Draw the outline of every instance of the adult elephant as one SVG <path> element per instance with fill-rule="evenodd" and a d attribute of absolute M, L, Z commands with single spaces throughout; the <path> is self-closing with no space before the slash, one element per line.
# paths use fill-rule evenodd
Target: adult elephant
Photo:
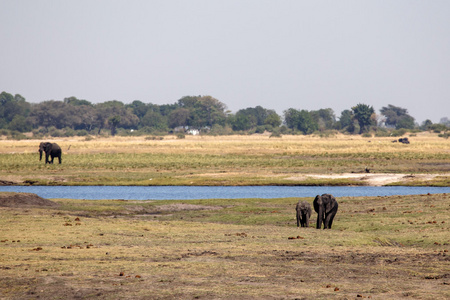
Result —
<path fill-rule="evenodd" d="M 54 159 L 56 156 L 59 160 L 59 164 L 61 164 L 62 159 L 61 158 L 62 152 L 60 146 L 55 143 L 45 142 L 41 142 L 39 146 L 40 160 L 42 160 L 42 152 L 45 152 L 45 163 L 53 164 Z M 49 155 L 51 158 L 51 160 L 49 160 Z"/>
<path fill-rule="evenodd" d="M 314 210 L 318 213 L 316 229 L 321 229 L 322 223 L 324 224 L 324 229 L 331 229 L 333 221 L 338 209 L 338 204 L 334 196 L 330 194 L 325 194 L 321 195 L 317 195 L 313 202 Z"/>
<path fill-rule="evenodd" d="M 309 227 L 309 220 L 312 212 L 311 207 L 309 203 L 305 201 L 299 201 L 296 206 L 297 227 L 305 227 Z"/>

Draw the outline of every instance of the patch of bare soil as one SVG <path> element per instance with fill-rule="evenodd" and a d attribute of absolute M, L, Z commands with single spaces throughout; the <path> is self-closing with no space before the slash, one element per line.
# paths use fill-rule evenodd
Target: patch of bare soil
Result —
<path fill-rule="evenodd" d="M 176 204 L 162 205 L 161 205 L 157 207 L 159 211 L 170 212 L 180 211 L 193 210 L 217 210 L 222 209 L 222 207 L 214 206 L 197 205 L 181 203 Z"/>
<path fill-rule="evenodd" d="M 140 259 L 147 267 L 151 266 L 149 271 L 142 271 L 138 274 L 131 272 L 102 273 L 98 271 L 87 276 L 74 272 L 60 274 L 50 269 L 37 269 L 34 276 L 19 277 L 5 276 L 0 280 L 0 288 L 13 286 L 22 293 L 10 293 L 11 297 L 6 297 L 1 299 L 86 299 L 90 298 L 103 299 L 364 299 L 402 299 L 411 297 L 417 299 L 446 299 L 445 294 L 449 292 L 450 272 L 438 268 L 449 263 L 449 257 L 441 252 L 414 251 L 402 250 L 396 247 L 385 247 L 368 251 L 345 249 L 324 249 L 308 248 L 296 250 L 285 250 L 264 246 L 257 252 L 243 250 L 224 251 L 212 245 L 210 250 L 181 250 L 175 253 L 166 253 L 161 257 L 145 254 L 138 260 L 121 256 L 119 260 L 130 259 L 129 264 L 138 264 Z M 10 265 L 7 271 L 29 267 L 25 265 Z M 204 273 L 194 271 L 192 265 L 204 266 Z M 263 289 L 265 293 L 256 292 Z"/>
<path fill-rule="evenodd" d="M 52 201 L 43 198 L 33 193 L 22 193 L 7 192 L 3 193 L 0 193 L 0 206 L 5 207 L 13 207 L 36 206 L 42 206 L 49 207 L 58 206 L 58 204 Z"/>

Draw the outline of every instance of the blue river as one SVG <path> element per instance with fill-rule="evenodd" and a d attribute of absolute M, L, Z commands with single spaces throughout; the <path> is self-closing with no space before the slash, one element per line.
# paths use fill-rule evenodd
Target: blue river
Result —
<path fill-rule="evenodd" d="M 34 193 L 44 198 L 53 199 L 59 198 L 92 200 L 111 199 L 136 200 L 182 200 L 205 199 L 230 199 L 253 198 L 274 198 L 297 197 L 314 197 L 319 194 L 330 193 L 336 197 L 379 196 L 432 194 L 443 193 L 450 193 L 450 187 L 407 187 L 403 186 L 387 187 L 359 186 L 355 187 L 345 186 L 237 186 L 0 186 L 0 192 L 21 192 Z"/>

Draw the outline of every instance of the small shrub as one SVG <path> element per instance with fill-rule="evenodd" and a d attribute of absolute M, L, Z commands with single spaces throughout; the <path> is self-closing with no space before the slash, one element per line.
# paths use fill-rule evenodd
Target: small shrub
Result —
<path fill-rule="evenodd" d="M 165 138 L 161 136 L 148 136 L 144 139 L 147 140 L 162 140 Z"/>
<path fill-rule="evenodd" d="M 378 129 L 375 133 L 375 137 L 386 137 L 390 136 L 390 132 L 387 130 L 383 128 L 384 129 Z"/>
<path fill-rule="evenodd" d="M 77 134 L 78 133 L 74 130 L 70 128 L 65 128 L 63 131 L 64 136 L 67 137 L 76 136 Z"/>
<path fill-rule="evenodd" d="M 397 137 L 402 136 L 406 134 L 407 130 L 403 128 L 400 129 L 392 131 L 391 136 Z"/>
<path fill-rule="evenodd" d="M 175 136 L 177 136 L 177 139 L 185 139 L 185 134 L 183 133 L 179 133 Z"/>
<path fill-rule="evenodd" d="M 281 138 L 282 136 L 280 131 L 278 130 L 274 130 L 269 137 L 270 138 Z"/>
<path fill-rule="evenodd" d="M 8 139 L 15 140 L 23 140 L 28 138 L 22 133 L 17 131 L 11 131 L 11 133 L 9 137 L 8 138 Z"/>
<path fill-rule="evenodd" d="M 78 130 L 76 134 L 78 136 L 87 136 L 88 134 L 89 133 L 85 130 Z"/>

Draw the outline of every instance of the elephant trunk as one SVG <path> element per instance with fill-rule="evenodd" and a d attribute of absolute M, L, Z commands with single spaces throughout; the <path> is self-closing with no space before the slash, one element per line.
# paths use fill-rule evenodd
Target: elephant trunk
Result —
<path fill-rule="evenodd" d="M 40 155 L 40 159 L 39 159 L 41 162 L 42 158 L 42 152 L 44 151 L 40 150 L 39 151 Z"/>
<path fill-rule="evenodd" d="M 323 221 L 324 209 L 321 205 L 319 208 L 318 214 L 316 227 L 317 229 L 321 229 L 322 223 Z"/>

